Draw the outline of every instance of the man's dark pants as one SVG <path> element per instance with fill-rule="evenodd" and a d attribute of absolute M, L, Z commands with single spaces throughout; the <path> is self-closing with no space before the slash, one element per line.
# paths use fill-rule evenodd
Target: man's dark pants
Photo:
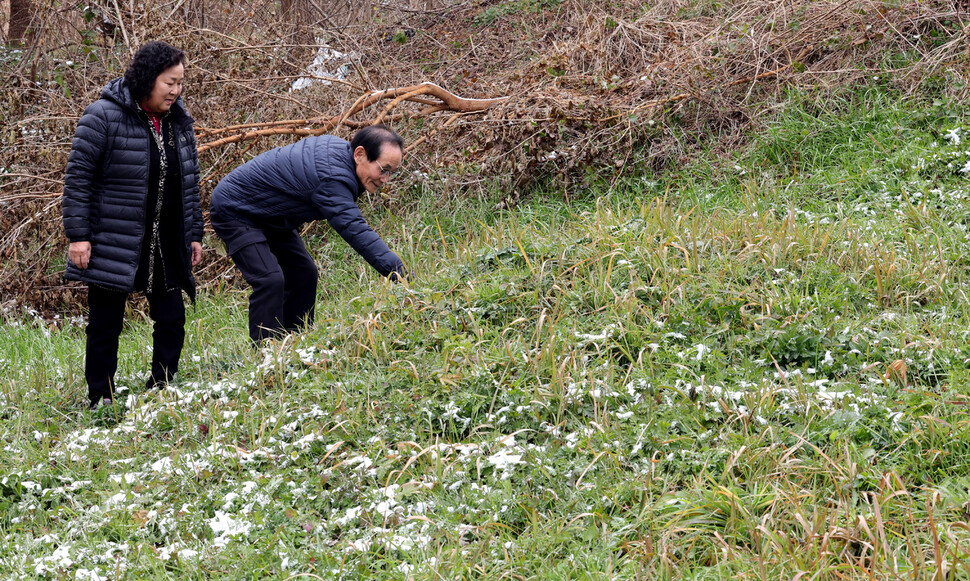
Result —
<path fill-rule="evenodd" d="M 128 293 L 106 289 L 89 284 L 88 303 L 88 317 L 85 368 L 85 377 L 91 402 L 96 403 L 102 398 L 112 398 L 114 389 L 114 377 L 117 370 L 119 341 L 123 326 Z M 176 373 L 185 338 L 185 310 L 181 289 L 148 294 L 149 314 L 154 323 L 151 374 L 148 382 L 150 386 L 170 382 Z"/>
<path fill-rule="evenodd" d="M 254 344 L 313 323 L 318 271 L 315 262 L 309 254 L 296 229 L 256 228 L 239 221 L 210 216 L 215 232 L 226 242 L 231 257 L 252 289 L 249 301 L 249 332 Z"/>

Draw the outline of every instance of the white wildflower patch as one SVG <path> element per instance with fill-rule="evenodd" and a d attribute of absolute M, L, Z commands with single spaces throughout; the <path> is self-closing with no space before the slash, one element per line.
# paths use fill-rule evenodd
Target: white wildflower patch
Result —
<path fill-rule="evenodd" d="M 51 455 L 53 459 L 76 461 L 81 461 L 91 446 L 104 448 L 108 447 L 114 440 L 112 431 L 101 428 L 86 428 L 78 432 L 74 433 L 60 442 Z"/>
<path fill-rule="evenodd" d="M 355 456 L 345 461 L 346 466 L 359 473 L 370 475 L 376 475 L 376 470 L 373 469 L 374 463 L 368 456 Z"/>
<path fill-rule="evenodd" d="M 694 346 L 695 355 L 694 353 L 693 358 L 695 361 L 699 361 L 703 360 L 706 354 L 711 352 L 711 348 L 706 345 L 702 344 L 698 344 Z"/>
<path fill-rule="evenodd" d="M 361 506 L 356 506 L 346 509 L 343 515 L 332 519 L 332 522 L 339 527 L 345 527 L 356 523 L 363 510 Z"/>
<path fill-rule="evenodd" d="M 294 349 L 295 353 L 303 365 L 314 366 L 319 365 L 326 362 L 331 359 L 336 355 L 336 351 L 332 349 L 324 349 L 316 345 L 312 345 L 305 347 L 298 347 Z"/>
<path fill-rule="evenodd" d="M 164 546 L 157 549 L 159 559 L 163 561 L 168 561 L 174 558 L 183 561 L 194 561 L 199 555 L 198 551 L 186 547 L 183 543 L 176 542 L 169 545 Z"/>
<path fill-rule="evenodd" d="M 487 457 L 487 461 L 501 471 L 501 480 L 507 480 L 512 476 L 513 468 L 516 465 L 525 463 L 522 460 L 523 454 L 514 454 L 506 450 L 502 450 Z"/>
<path fill-rule="evenodd" d="M 591 343 L 597 343 L 605 341 L 613 336 L 618 326 L 612 324 L 606 326 L 603 331 L 597 334 L 590 334 L 576 333 L 575 335 L 578 340 L 579 346 L 584 346 Z"/>
<path fill-rule="evenodd" d="M 570 382 L 566 387 L 564 396 L 567 402 L 575 403 L 581 402 L 587 398 L 594 400 L 599 400 L 607 398 L 614 398 L 620 396 L 619 392 L 615 391 L 609 383 L 598 379 L 591 381 Z"/>
<path fill-rule="evenodd" d="M 232 514 L 217 510 L 214 517 L 208 522 L 210 528 L 216 536 L 211 545 L 217 548 L 226 546 L 231 540 L 238 539 L 244 539 L 250 532 L 253 526 L 252 523 L 240 518 L 233 518 Z"/>
<path fill-rule="evenodd" d="M 80 568 L 75 571 L 75 578 L 79 581 L 108 581 L 109 577 L 103 576 L 98 570 L 91 570 Z"/>

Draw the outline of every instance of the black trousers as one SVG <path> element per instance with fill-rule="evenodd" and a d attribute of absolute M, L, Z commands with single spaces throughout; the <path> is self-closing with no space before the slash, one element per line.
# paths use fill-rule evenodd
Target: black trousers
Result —
<path fill-rule="evenodd" d="M 252 289 L 249 301 L 249 334 L 255 344 L 263 339 L 275 337 L 313 323 L 318 277 L 318 270 L 296 229 L 257 228 L 238 221 L 210 215 L 211 222 L 216 232 L 227 244 L 231 257 Z"/>
<path fill-rule="evenodd" d="M 89 284 L 87 337 L 85 367 L 85 373 L 91 404 L 97 403 L 101 398 L 112 398 L 114 390 L 114 377 L 117 370 L 119 338 L 123 328 L 124 316 L 128 293 L 109 290 Z M 185 338 L 185 309 L 181 290 L 148 293 L 149 314 L 153 322 L 153 349 L 151 369 L 148 385 L 152 386 L 170 382 L 176 373 Z"/>

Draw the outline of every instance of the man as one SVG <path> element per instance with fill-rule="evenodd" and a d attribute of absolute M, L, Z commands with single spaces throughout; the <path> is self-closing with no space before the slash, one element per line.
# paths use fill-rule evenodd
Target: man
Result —
<path fill-rule="evenodd" d="M 409 277 L 402 261 L 367 224 L 356 202 L 361 191 L 377 192 L 400 167 L 403 156 L 403 139 L 383 124 L 360 129 L 351 142 L 332 136 L 309 137 L 290 145 L 265 152 L 230 172 L 213 190 L 210 207 L 210 220 L 215 231 L 226 244 L 230 255 L 251 288 L 248 332 L 255 343 L 313 323 L 318 271 L 297 230 L 303 223 L 325 218 L 334 230 L 381 275 L 396 279 Z"/>

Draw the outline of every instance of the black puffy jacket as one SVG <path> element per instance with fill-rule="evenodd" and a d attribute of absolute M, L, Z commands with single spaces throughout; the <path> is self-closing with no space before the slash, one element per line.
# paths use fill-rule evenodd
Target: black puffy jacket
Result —
<path fill-rule="evenodd" d="M 66 235 L 71 242 L 90 241 L 92 248 L 88 268 L 82 270 L 68 260 L 66 278 L 95 284 L 108 289 L 132 292 L 144 237 L 151 146 L 155 147 L 147 119 L 132 98 L 123 78 L 117 78 L 106 85 L 99 100 L 87 107 L 77 127 L 66 169 L 63 200 L 63 220 Z M 202 240 L 203 224 L 199 194 L 199 164 L 192 120 L 179 97 L 166 117 L 174 129 L 181 181 L 184 242 L 185 290 L 194 298 L 194 279 L 191 273 L 191 242 Z"/>
<path fill-rule="evenodd" d="M 362 188 L 356 175 L 354 157 L 348 141 L 330 135 L 308 137 L 289 145 L 270 150 L 259 155 L 233 170 L 218 183 L 213 192 L 209 210 L 211 221 L 237 220 L 259 228 L 291 229 L 313 220 L 326 219 L 333 229 L 383 277 L 394 273 L 406 278 L 407 271 L 402 261 L 367 223 L 356 201 Z M 238 248 L 229 247 L 231 253 L 248 241 L 234 241 Z"/>

